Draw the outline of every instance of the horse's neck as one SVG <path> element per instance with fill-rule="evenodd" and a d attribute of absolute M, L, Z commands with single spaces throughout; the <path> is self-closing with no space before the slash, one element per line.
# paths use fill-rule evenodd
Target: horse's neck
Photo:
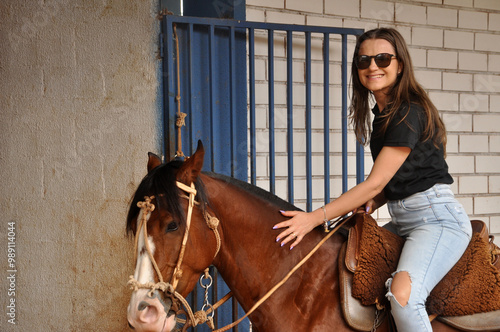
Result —
<path fill-rule="evenodd" d="M 257 299 L 261 297 L 273 286 L 285 276 L 304 255 L 302 250 L 310 250 L 310 243 L 317 243 L 320 236 L 314 232 L 303 240 L 299 247 L 290 252 L 289 244 L 282 248 L 275 240 L 282 230 L 273 230 L 272 226 L 285 219 L 279 212 L 279 208 L 240 189 L 217 180 L 209 179 L 205 183 L 210 198 L 210 202 L 220 219 L 223 239 L 221 250 L 214 263 L 224 279 L 244 308 L 253 303 L 243 303 L 249 299 Z"/>

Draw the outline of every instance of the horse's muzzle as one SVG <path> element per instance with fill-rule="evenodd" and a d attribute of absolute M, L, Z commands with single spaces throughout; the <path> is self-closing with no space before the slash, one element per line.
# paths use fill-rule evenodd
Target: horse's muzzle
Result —
<path fill-rule="evenodd" d="M 145 289 L 134 292 L 128 308 L 127 316 L 130 327 L 139 332 L 159 332 L 170 332 L 175 326 L 176 322 L 174 313 L 171 311 L 172 303 L 170 298 L 163 299 L 157 291 L 151 298 L 148 294 L 150 291 Z"/>

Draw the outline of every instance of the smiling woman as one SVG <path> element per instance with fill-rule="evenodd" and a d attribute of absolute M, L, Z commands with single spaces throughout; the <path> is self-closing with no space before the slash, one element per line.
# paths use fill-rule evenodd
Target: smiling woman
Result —
<path fill-rule="evenodd" d="M 355 64 L 358 69 L 359 77 L 362 85 L 373 93 L 377 102 L 379 109 L 384 109 L 387 103 L 387 92 L 391 89 L 402 69 L 402 65 L 394 55 L 395 51 L 393 47 L 387 40 L 381 39 L 368 39 L 359 47 L 359 54 L 355 59 Z"/>
<path fill-rule="evenodd" d="M 325 220 L 330 220 L 362 206 L 367 212 L 372 213 L 386 202 L 392 218 L 390 225 L 395 232 L 406 239 L 397 268 L 387 282 L 387 296 L 391 303 L 392 313 L 399 331 L 433 331 L 426 312 L 425 303 L 431 291 L 461 257 L 470 240 L 472 232 L 470 221 L 461 204 L 455 198 L 449 186 L 453 181 L 445 161 L 446 130 L 437 110 L 421 86 L 417 83 L 406 43 L 400 33 L 396 29 L 382 28 L 368 31 L 358 38 L 353 57 L 352 77 L 353 89 L 350 114 L 358 142 L 365 144 L 369 142 L 374 164 L 368 178 L 335 200 L 312 212 L 283 211 L 282 215 L 293 218 L 276 224 L 275 228 L 283 229 L 277 238 L 283 245 L 290 242 L 290 248 L 296 247 L 309 232 Z M 369 105 L 370 97 L 377 102 L 372 110 L 374 116 L 373 123 Z M 456 215 L 450 211 L 460 211 Z"/>
<path fill-rule="evenodd" d="M 373 95 L 376 104 L 372 111 L 374 115 L 370 138 L 371 153 L 375 163 L 369 178 L 392 165 L 397 167 L 376 197 L 367 197 L 365 208 L 372 211 L 387 202 L 392 219 L 390 226 L 392 230 L 406 239 L 397 268 L 387 282 L 387 296 L 391 303 L 392 313 L 399 331 L 432 331 L 425 307 L 425 302 L 431 291 L 459 259 L 469 243 L 472 231 L 469 219 L 460 203 L 456 201 L 449 185 L 453 182 L 445 161 L 446 143 L 446 130 L 437 110 L 415 78 L 412 63 L 406 43 L 400 33 L 393 29 L 376 29 L 367 32 L 358 39 L 354 56 L 353 76 L 354 86 L 351 114 L 358 140 L 366 142 L 370 132 L 368 98 Z M 404 152 L 405 160 L 401 162 L 387 157 L 394 148 Z M 454 209 L 460 212 L 459 216 L 446 212 Z"/>

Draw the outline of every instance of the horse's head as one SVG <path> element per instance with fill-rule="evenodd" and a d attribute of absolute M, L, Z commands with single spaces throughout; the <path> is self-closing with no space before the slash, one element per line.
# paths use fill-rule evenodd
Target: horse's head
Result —
<path fill-rule="evenodd" d="M 173 161 L 163 165 L 156 155 L 149 153 L 148 173 L 137 189 L 130 207 L 127 220 L 127 231 L 135 234 L 136 266 L 134 275 L 129 282 L 134 290 L 128 309 L 128 323 L 138 331 L 171 331 L 175 325 L 176 312 L 180 310 L 179 299 L 186 296 L 195 286 L 201 273 L 210 265 L 217 252 L 219 244 L 212 230 L 217 231 L 217 224 L 210 224 L 210 213 L 199 176 L 203 164 L 204 150 L 200 141 L 197 150 L 187 161 Z"/>

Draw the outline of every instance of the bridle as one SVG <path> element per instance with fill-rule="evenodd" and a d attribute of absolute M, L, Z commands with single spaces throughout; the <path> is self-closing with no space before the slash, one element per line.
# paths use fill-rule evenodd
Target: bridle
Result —
<path fill-rule="evenodd" d="M 173 305 L 177 307 L 176 315 L 180 311 L 180 307 L 177 302 L 182 303 L 188 320 L 192 327 L 206 322 L 214 330 L 212 318 L 214 314 L 213 306 L 208 301 L 208 289 L 212 284 L 212 277 L 209 275 L 207 267 L 204 274 L 200 279 L 200 284 L 205 290 L 205 302 L 202 310 L 193 314 L 191 307 L 184 297 L 175 290 L 182 275 L 181 265 L 183 260 L 189 233 L 194 205 L 200 205 L 195 200 L 197 191 L 193 183 L 189 186 L 177 181 L 176 183 L 177 187 L 190 195 L 181 195 L 182 198 L 188 199 L 188 204 L 186 222 L 186 227 L 184 233 L 180 251 L 170 282 L 165 282 L 148 242 L 147 223 L 156 206 L 150 202 L 156 198 L 153 196 L 145 197 L 143 201 L 136 203 L 141 210 L 140 215 L 140 222 L 136 233 L 134 251 L 135 249 L 135 262 L 137 262 L 138 245 L 141 229 L 143 230 L 144 236 L 145 248 L 155 271 L 159 281 L 155 283 L 154 282 L 140 283 L 134 277 L 130 275 L 128 283 L 133 290 L 144 289 L 150 289 L 149 296 L 152 297 L 154 292 L 160 290 L 170 297 Z M 204 210 L 204 218 L 209 228 L 213 231 L 216 238 L 217 245 L 214 259 L 220 250 L 221 242 L 220 236 L 218 230 L 219 220 Z M 211 317 L 203 309 L 207 306 L 211 312 Z M 207 279 L 210 281 L 204 284 L 202 279 Z M 185 324 L 184 331 L 190 324 Z"/>
<path fill-rule="evenodd" d="M 170 283 L 164 282 L 159 268 L 153 256 L 147 240 L 147 222 L 151 214 L 155 207 L 151 202 L 154 196 L 146 197 L 144 202 L 138 202 L 137 206 L 141 208 L 141 220 L 136 234 L 135 245 L 135 260 L 137 263 L 137 250 L 141 227 L 144 229 L 144 237 L 146 249 L 158 277 L 159 283 L 149 282 L 144 284 L 140 283 L 132 276 L 129 277 L 129 284 L 134 291 L 141 289 L 150 289 L 149 296 L 153 296 L 154 291 L 161 290 L 172 299 L 172 305 L 176 307 L 173 311 L 177 314 L 182 312 L 177 302 L 181 302 L 186 311 L 187 319 L 182 331 L 186 331 L 189 326 L 195 326 L 199 324 L 207 323 L 212 330 L 214 330 L 213 318 L 215 309 L 225 302 L 231 297 L 230 293 L 213 305 L 208 303 L 208 289 L 212 283 L 212 278 L 208 273 L 208 267 L 205 271 L 205 275 L 200 278 L 200 284 L 205 290 L 205 301 L 202 309 L 194 314 L 189 304 L 182 295 L 176 292 L 176 287 L 182 275 L 181 265 L 188 237 L 194 204 L 200 204 L 194 200 L 197 192 L 193 183 L 189 186 L 176 181 L 177 187 L 189 194 L 189 196 L 183 195 L 180 196 L 189 200 L 185 231 L 178 260 L 171 279 Z M 354 216 L 343 219 L 339 218 L 333 223 L 335 225 L 327 235 L 278 283 L 271 289 L 247 311 L 245 315 L 234 322 L 213 332 L 225 331 L 239 324 L 243 319 L 247 317 L 253 312 L 275 292 L 279 288 L 344 224 Z M 215 217 L 210 216 L 209 212 L 205 212 L 204 216 L 208 226 L 213 230 L 217 241 L 217 248 L 214 257 L 216 257 L 220 249 L 221 243 L 220 236 L 217 229 L 220 221 Z M 201 282 L 204 278 L 209 280 L 208 285 Z M 206 307 L 210 308 L 206 311 L 202 310 Z M 183 322 L 179 318 L 178 322 Z"/>

